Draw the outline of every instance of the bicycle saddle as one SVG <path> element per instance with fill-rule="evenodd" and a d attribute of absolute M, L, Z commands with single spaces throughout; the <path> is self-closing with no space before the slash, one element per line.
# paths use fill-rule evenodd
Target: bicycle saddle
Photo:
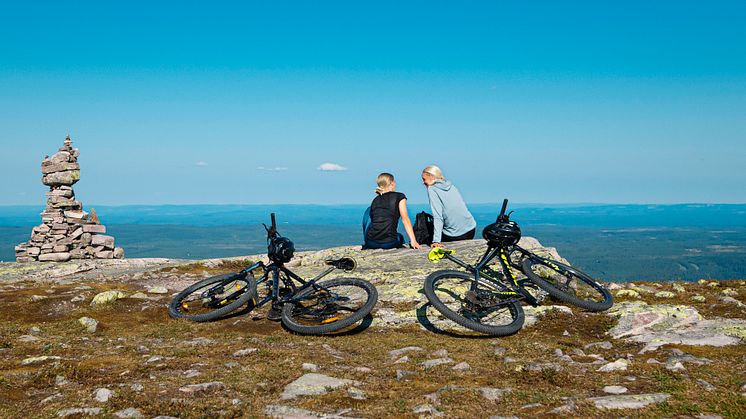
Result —
<path fill-rule="evenodd" d="M 331 259 L 325 260 L 326 265 L 334 266 L 335 268 L 343 270 L 347 272 L 353 271 L 357 265 L 354 259 L 348 257 L 344 257 L 339 259 Z"/>

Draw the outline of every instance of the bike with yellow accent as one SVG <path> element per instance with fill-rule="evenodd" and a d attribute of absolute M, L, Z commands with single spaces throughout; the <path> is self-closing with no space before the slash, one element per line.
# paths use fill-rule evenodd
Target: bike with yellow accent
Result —
<path fill-rule="evenodd" d="M 433 263 L 445 257 L 467 271 L 441 270 L 431 274 L 425 279 L 424 292 L 431 304 L 446 317 L 460 325 L 479 332 L 496 336 L 503 336 L 515 333 L 523 326 L 524 313 L 521 307 L 522 302 L 535 306 L 540 303 L 535 296 L 536 286 L 554 298 L 594 312 L 607 310 L 613 303 L 612 296 L 606 287 L 578 269 L 563 263 L 537 255 L 519 246 L 521 231 L 517 223 L 509 219 L 512 212 L 506 214 L 508 200 L 505 199 L 496 222 L 485 227 L 483 234 L 488 246 L 484 254 L 475 265 L 471 265 L 453 256 L 453 251 L 437 248 L 433 249 L 428 256 Z M 488 265 L 496 259 L 501 272 L 492 269 Z M 516 272 L 522 273 L 520 279 Z M 527 288 L 535 290 L 530 293 Z"/>
<path fill-rule="evenodd" d="M 360 278 L 337 278 L 319 281 L 324 277 L 336 270 L 351 272 L 357 267 L 353 258 L 332 259 L 324 261 L 329 267 L 313 279 L 305 280 L 284 266 L 293 258 L 295 249 L 292 240 L 278 235 L 275 214 L 271 213 L 271 227 L 264 226 L 267 231 L 268 255 L 270 263 L 257 262 L 239 272 L 207 278 L 186 288 L 175 297 L 169 307 L 169 314 L 175 318 L 183 318 L 198 322 L 212 321 L 223 317 L 244 307 L 255 309 L 271 302 L 272 308 L 267 315 L 270 320 L 280 320 L 290 330 L 300 334 L 326 334 L 350 327 L 364 319 L 372 310 L 377 302 L 378 294 L 374 285 Z M 264 290 L 262 299 L 258 295 L 259 286 Z M 258 280 L 254 276 L 254 272 L 262 272 Z M 277 318 L 271 318 L 272 313 L 276 313 Z"/>

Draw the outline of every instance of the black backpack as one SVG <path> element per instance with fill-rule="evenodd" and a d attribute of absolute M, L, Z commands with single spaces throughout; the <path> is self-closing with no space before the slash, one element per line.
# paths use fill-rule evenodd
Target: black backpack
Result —
<path fill-rule="evenodd" d="M 423 211 L 417 214 L 413 228 L 415 237 L 418 243 L 429 245 L 433 243 L 434 227 L 434 220 L 432 215 Z"/>

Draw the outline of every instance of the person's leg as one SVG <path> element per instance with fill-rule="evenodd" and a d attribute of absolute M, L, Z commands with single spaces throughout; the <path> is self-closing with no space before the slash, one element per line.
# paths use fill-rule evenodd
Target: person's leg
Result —
<path fill-rule="evenodd" d="M 449 236 L 445 234 L 442 234 L 442 242 L 451 242 L 465 240 L 470 240 L 474 238 L 475 234 L 475 229 L 473 229 L 468 232 L 464 234 L 457 236 Z"/>

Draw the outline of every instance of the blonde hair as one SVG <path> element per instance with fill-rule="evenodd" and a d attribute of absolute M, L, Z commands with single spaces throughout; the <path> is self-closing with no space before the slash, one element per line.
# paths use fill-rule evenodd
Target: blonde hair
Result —
<path fill-rule="evenodd" d="M 444 176 L 441 169 L 438 166 L 434 165 L 430 165 L 423 169 L 423 173 L 427 173 L 431 175 L 440 180 L 445 180 Z"/>
<path fill-rule="evenodd" d="M 384 173 L 379 174 L 376 180 L 377 186 L 375 190 L 375 194 L 382 195 L 387 188 L 394 182 L 394 177 L 392 174 L 384 172 Z"/>

